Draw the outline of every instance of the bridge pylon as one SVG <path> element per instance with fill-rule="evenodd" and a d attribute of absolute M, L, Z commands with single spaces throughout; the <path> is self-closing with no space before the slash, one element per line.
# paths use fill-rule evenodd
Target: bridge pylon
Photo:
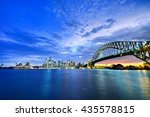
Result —
<path fill-rule="evenodd" d="M 93 69 L 95 64 L 94 62 L 90 61 L 88 61 L 87 66 L 87 68 Z"/>

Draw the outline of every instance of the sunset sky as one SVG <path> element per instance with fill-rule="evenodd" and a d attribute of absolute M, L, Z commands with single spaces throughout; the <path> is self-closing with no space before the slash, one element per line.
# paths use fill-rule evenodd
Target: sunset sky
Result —
<path fill-rule="evenodd" d="M 119 41 L 146 40 L 150 40 L 150 0 L 0 0 L 0 63 L 3 63 L 7 65 L 13 65 L 16 63 L 20 62 L 24 63 L 28 61 L 33 64 L 37 64 L 39 65 L 43 63 L 46 57 L 51 57 L 57 60 L 72 60 L 78 62 L 82 62 L 86 63 L 92 56 L 97 49 L 103 44 L 114 41 Z M 125 56 L 127 57 L 117 58 L 103 62 L 110 63 L 117 62 L 128 63 L 132 62 L 136 63 L 143 62 L 131 56 Z"/>

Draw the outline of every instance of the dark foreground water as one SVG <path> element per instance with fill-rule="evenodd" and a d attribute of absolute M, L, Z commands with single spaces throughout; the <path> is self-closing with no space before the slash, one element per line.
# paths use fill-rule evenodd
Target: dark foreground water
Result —
<path fill-rule="evenodd" d="M 0 99 L 32 99 L 36 100 L 55 99 L 91 99 L 144 99 L 150 99 L 150 71 L 131 71 L 109 70 L 105 70 L 107 69 L 101 70 L 65 70 L 60 69 L 56 70 L 0 70 Z"/>

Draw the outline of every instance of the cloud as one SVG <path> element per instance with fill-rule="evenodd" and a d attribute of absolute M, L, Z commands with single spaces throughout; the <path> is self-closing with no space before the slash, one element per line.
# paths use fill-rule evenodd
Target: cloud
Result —
<path fill-rule="evenodd" d="M 5 41 L 20 45 L 22 45 L 34 48 L 42 48 L 40 49 L 45 48 L 43 49 L 48 48 L 54 47 L 53 48 L 57 45 L 58 45 L 58 43 L 57 39 L 61 38 L 56 34 L 52 33 L 51 32 L 49 37 L 43 36 L 37 35 L 39 34 L 35 34 L 32 32 L 30 33 L 26 31 L 19 29 L 12 29 L 11 31 L 9 30 L 5 31 L 7 30 L 1 30 L 1 33 L 2 31 L 5 35 L 3 38 L 2 36 L 0 40 L 3 41 Z"/>
<path fill-rule="evenodd" d="M 93 40 L 93 43 L 102 42 L 109 43 L 107 42 L 118 41 L 132 41 L 134 40 L 139 41 L 146 40 L 150 40 L 150 23 L 147 23 L 147 24 L 140 26 L 132 27 L 124 28 L 120 30 L 116 31 L 113 33 L 111 34 L 113 35 L 103 37 L 103 36 L 98 37 Z"/>
<path fill-rule="evenodd" d="M 5 37 L 1 37 L 0 40 L 1 41 L 12 43 L 17 43 L 18 45 L 19 42 L 15 40 Z"/>
<path fill-rule="evenodd" d="M 11 30 L 1 30 L 5 35 L 6 37 L 11 38 L 19 42 L 21 41 L 22 42 L 26 43 L 30 42 L 30 43 L 34 42 L 33 38 L 36 36 L 31 33 L 26 32 L 22 30 L 16 29 L 12 29 L 14 30 L 9 31 Z"/>
<path fill-rule="evenodd" d="M 111 28 L 115 21 L 115 20 L 111 18 L 112 19 L 109 19 L 103 24 L 99 26 L 93 28 L 90 32 L 85 32 L 87 33 L 83 34 L 83 37 L 87 37 L 91 35 L 92 34 L 99 32 L 101 30 L 102 30 L 106 29 Z"/>
<path fill-rule="evenodd" d="M 128 1 L 126 0 L 118 0 L 121 5 L 122 3 L 122 5 L 126 3 Z"/>

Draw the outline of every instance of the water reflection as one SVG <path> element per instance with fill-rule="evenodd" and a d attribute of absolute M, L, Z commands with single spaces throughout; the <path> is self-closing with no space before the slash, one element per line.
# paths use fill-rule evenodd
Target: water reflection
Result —
<path fill-rule="evenodd" d="M 140 70 L 141 76 L 140 77 L 142 78 L 139 78 L 141 90 L 146 99 L 150 99 L 150 75 L 148 71 L 144 70 L 142 70 L 141 72 Z"/>
<path fill-rule="evenodd" d="M 51 80 L 51 70 L 44 70 L 43 73 L 43 77 L 42 84 L 43 84 L 41 88 L 42 90 L 42 94 L 43 92 L 42 97 L 44 98 L 48 98 L 48 96 L 51 92 L 51 90 L 52 90 L 50 85 L 51 83 L 50 84 Z"/>
<path fill-rule="evenodd" d="M 140 71 L 132 70 L 133 71 L 127 70 L 123 71 L 117 70 L 106 70 L 108 69 L 100 70 L 68 70 L 64 69 L 64 70 L 59 69 L 57 70 L 0 70 L 0 75 L 4 76 L 0 78 L 0 89 L 5 89 L 8 91 L 0 90 L 0 99 L 150 99 L 150 71 L 143 71 L 145 70 Z"/>

